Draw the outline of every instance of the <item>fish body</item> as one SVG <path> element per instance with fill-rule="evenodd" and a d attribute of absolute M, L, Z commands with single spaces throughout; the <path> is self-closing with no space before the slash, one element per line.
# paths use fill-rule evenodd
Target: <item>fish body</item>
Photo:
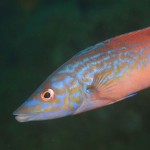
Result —
<path fill-rule="evenodd" d="M 82 51 L 77 54 L 64 64 L 48 77 L 40 87 L 32 94 L 30 98 L 17 109 L 13 114 L 16 115 L 16 119 L 21 122 L 37 120 L 42 120 L 53 119 L 76 114 L 108 105 L 124 99 L 130 96 L 139 91 L 149 87 L 150 85 L 150 27 L 144 29 L 121 35 L 99 43 L 86 49 Z"/>

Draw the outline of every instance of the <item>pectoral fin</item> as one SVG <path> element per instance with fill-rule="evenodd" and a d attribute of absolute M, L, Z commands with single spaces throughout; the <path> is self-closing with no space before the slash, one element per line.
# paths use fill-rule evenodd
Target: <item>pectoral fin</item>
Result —
<path fill-rule="evenodd" d="M 115 97 L 116 90 L 117 88 L 117 84 L 116 80 L 113 79 L 109 79 L 110 74 L 108 71 L 106 74 L 106 71 L 103 75 L 99 73 L 95 74 L 93 80 L 93 81 L 91 85 L 87 85 L 87 90 L 90 95 L 91 93 L 91 100 L 95 100 L 108 99 L 114 99 Z"/>
<path fill-rule="evenodd" d="M 84 88 L 86 92 L 84 92 L 84 99 L 82 104 L 77 110 L 75 113 L 76 114 L 81 113 L 81 112 L 90 110 L 106 106 L 112 104 L 116 102 L 127 98 L 132 96 L 136 95 L 135 93 L 133 94 L 126 95 L 125 93 L 121 94 L 123 93 L 120 94 L 120 79 L 116 78 L 114 79 L 110 79 L 110 73 L 108 72 L 102 75 L 99 73 L 95 74 L 94 77 L 92 84 L 88 85 L 87 84 Z M 122 88 L 124 88 L 123 86 Z"/>

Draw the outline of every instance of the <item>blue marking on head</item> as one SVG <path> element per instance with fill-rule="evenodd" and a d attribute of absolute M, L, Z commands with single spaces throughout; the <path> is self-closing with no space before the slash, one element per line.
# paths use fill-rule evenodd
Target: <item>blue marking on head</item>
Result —
<path fill-rule="evenodd" d="M 73 70 L 74 72 L 77 67 L 78 69 L 78 66 L 84 64 L 80 61 L 78 61 L 74 64 L 73 65 Z"/>
<path fill-rule="evenodd" d="M 69 76 L 66 76 L 63 81 L 65 81 L 63 82 L 67 85 L 71 85 L 70 84 L 73 80 L 73 78 Z"/>
<path fill-rule="evenodd" d="M 85 66 L 85 67 L 79 70 L 78 73 L 80 75 L 81 75 L 87 70 L 89 66 Z"/>
<path fill-rule="evenodd" d="M 57 98 L 61 101 L 58 103 L 45 103 L 40 106 L 42 107 L 40 108 L 45 109 L 49 107 L 54 107 L 52 108 L 57 107 L 62 107 L 64 104 L 65 95 L 56 95 L 56 99 Z"/>
<path fill-rule="evenodd" d="M 60 89 L 64 88 L 63 82 L 59 81 L 55 82 L 51 84 L 52 88 Z"/>
<path fill-rule="evenodd" d="M 44 109 L 48 108 L 50 105 L 51 104 L 44 103 L 46 104 L 42 104 L 41 108 Z"/>
<path fill-rule="evenodd" d="M 60 94 L 62 95 L 57 95 L 55 96 L 57 100 L 58 99 L 61 100 L 59 99 L 64 100 L 65 100 L 65 96 L 67 95 L 64 95 Z"/>
<path fill-rule="evenodd" d="M 24 105 L 27 106 L 34 106 L 40 103 L 39 102 L 38 100 L 29 100 L 25 102 Z"/>
<path fill-rule="evenodd" d="M 66 72 L 72 72 L 73 71 L 73 67 L 72 64 L 68 64 L 65 68 Z"/>
<path fill-rule="evenodd" d="M 76 109 L 81 105 L 75 102 L 72 102 L 71 105 Z"/>
<path fill-rule="evenodd" d="M 75 98 L 79 97 L 80 93 L 78 90 L 77 92 L 73 93 L 72 96 L 74 98 Z"/>

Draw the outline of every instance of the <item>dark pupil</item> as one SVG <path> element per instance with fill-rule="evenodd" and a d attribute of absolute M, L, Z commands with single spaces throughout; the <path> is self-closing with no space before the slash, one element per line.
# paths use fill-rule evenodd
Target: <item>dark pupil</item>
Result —
<path fill-rule="evenodd" d="M 51 93 L 47 92 L 44 94 L 44 98 L 50 98 L 50 94 Z"/>

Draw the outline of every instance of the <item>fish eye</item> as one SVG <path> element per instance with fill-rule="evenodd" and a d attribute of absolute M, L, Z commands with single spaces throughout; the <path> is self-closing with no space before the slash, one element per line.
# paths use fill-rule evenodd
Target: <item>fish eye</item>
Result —
<path fill-rule="evenodd" d="M 41 93 L 41 97 L 43 101 L 48 101 L 53 99 L 54 97 L 54 91 L 52 89 L 49 89 L 45 90 Z"/>

